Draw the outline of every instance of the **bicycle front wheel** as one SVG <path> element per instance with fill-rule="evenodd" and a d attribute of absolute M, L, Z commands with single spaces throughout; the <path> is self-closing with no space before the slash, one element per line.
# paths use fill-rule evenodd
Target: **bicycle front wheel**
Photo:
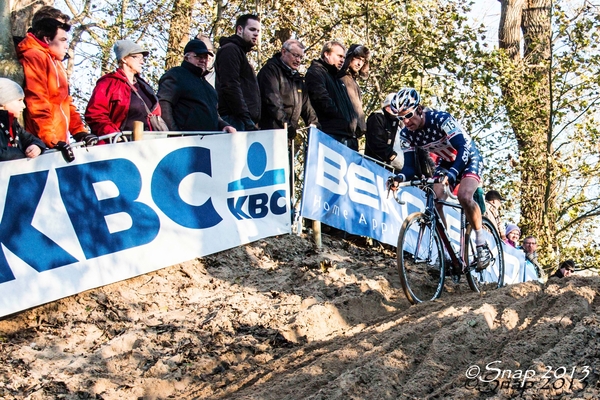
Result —
<path fill-rule="evenodd" d="M 403 290 L 409 301 L 414 304 L 437 299 L 442 293 L 445 275 L 444 254 L 441 241 L 435 226 L 435 221 L 421 212 L 415 212 L 407 217 L 403 224 L 398 237 L 397 254 L 397 265 Z"/>
<path fill-rule="evenodd" d="M 464 258 L 469 269 L 466 274 L 469 285 L 472 290 L 477 292 L 499 288 L 504 285 L 505 265 L 501 238 L 494 225 L 489 219 L 483 216 L 482 223 L 482 229 L 491 252 L 492 258 L 487 268 L 482 271 L 477 272 L 475 268 L 477 264 L 475 237 L 475 233 L 470 224 L 467 226 L 465 238 L 464 254 Z"/>

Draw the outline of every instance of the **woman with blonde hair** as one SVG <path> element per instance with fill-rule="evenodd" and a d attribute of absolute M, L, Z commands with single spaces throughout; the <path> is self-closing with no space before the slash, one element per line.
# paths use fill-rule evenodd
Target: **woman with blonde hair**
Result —
<path fill-rule="evenodd" d="M 85 119 L 94 134 L 100 136 L 122 131 L 132 131 L 134 121 L 140 121 L 144 123 L 144 131 L 154 130 L 151 121 L 152 116 L 161 116 L 161 111 L 158 99 L 154 91 L 146 81 L 140 76 L 145 58 L 150 53 L 135 42 L 128 40 L 118 40 L 114 47 L 118 68 L 113 72 L 105 75 L 99 79 L 90 99 L 85 114 Z"/>

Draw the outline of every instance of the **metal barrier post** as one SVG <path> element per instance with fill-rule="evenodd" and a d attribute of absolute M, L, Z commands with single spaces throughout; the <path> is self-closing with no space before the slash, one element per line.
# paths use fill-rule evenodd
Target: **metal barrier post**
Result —
<path fill-rule="evenodd" d="M 322 249 L 322 243 L 321 226 L 321 222 L 319 221 L 313 220 L 313 238 L 316 245 L 318 249 Z"/>

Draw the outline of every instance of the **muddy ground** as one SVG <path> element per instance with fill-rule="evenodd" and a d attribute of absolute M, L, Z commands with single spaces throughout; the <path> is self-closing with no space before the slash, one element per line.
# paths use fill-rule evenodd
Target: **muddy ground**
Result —
<path fill-rule="evenodd" d="M 471 398 L 600 399 L 600 277 L 551 278 L 547 285 L 529 282 L 478 295 L 468 290 L 466 283 L 447 285 L 448 292 L 435 302 L 411 307 L 401 291 L 393 250 L 325 236 L 322 250 L 317 250 L 309 238 L 287 235 L 261 241 L 83 293 L 4 318 L 0 323 L 0 398 L 5 399 L 341 399 L 466 399 Z"/>

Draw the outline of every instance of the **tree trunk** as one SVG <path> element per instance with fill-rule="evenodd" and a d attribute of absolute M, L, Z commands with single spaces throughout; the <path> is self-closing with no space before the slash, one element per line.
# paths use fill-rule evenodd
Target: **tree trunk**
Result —
<path fill-rule="evenodd" d="M 192 10 L 195 4 L 196 0 L 175 0 L 173 4 L 169 31 L 168 48 L 165 64 L 165 70 L 178 66 L 181 62 L 182 58 L 182 52 L 189 39 L 189 34 L 191 27 L 191 20 Z"/>
<path fill-rule="evenodd" d="M 38 0 L 33 2 L 25 0 L 0 0 L 0 75 L 14 80 L 22 85 L 24 77 L 22 69 L 16 57 L 15 47 L 14 42 L 19 40 L 25 36 L 30 26 L 33 15 L 38 9 L 45 5 L 53 5 L 53 0 Z"/>
<path fill-rule="evenodd" d="M 550 122 L 551 104 L 550 93 L 551 15 L 550 8 L 551 0 L 501 0 L 502 10 L 499 32 L 499 47 L 505 50 L 509 60 L 503 73 L 502 88 L 504 101 L 518 145 L 521 177 L 521 217 L 520 226 L 524 234 L 536 236 L 540 243 L 540 255 L 547 260 L 553 258 L 556 229 L 557 208 L 553 185 L 556 170 L 552 154 L 552 127 Z"/>
<path fill-rule="evenodd" d="M 13 36 L 11 28 L 10 7 L 10 0 L 0 0 L 0 76 L 9 78 L 14 80 L 20 84 L 23 82 L 23 74 L 22 69 L 16 58 L 16 55 L 13 42 Z"/>
<path fill-rule="evenodd" d="M 499 46 L 501 49 L 505 49 L 510 59 L 515 60 L 519 59 L 520 55 L 521 30 L 522 10 L 525 4 L 526 0 L 501 0 L 501 14 L 499 34 Z"/>
<path fill-rule="evenodd" d="M 34 1 L 24 0 L 1 0 L 11 4 L 11 8 L 12 34 L 17 37 L 24 37 L 31 24 L 33 16 L 41 7 L 46 5 L 53 6 L 55 1 L 51 0 L 38 0 Z"/>

